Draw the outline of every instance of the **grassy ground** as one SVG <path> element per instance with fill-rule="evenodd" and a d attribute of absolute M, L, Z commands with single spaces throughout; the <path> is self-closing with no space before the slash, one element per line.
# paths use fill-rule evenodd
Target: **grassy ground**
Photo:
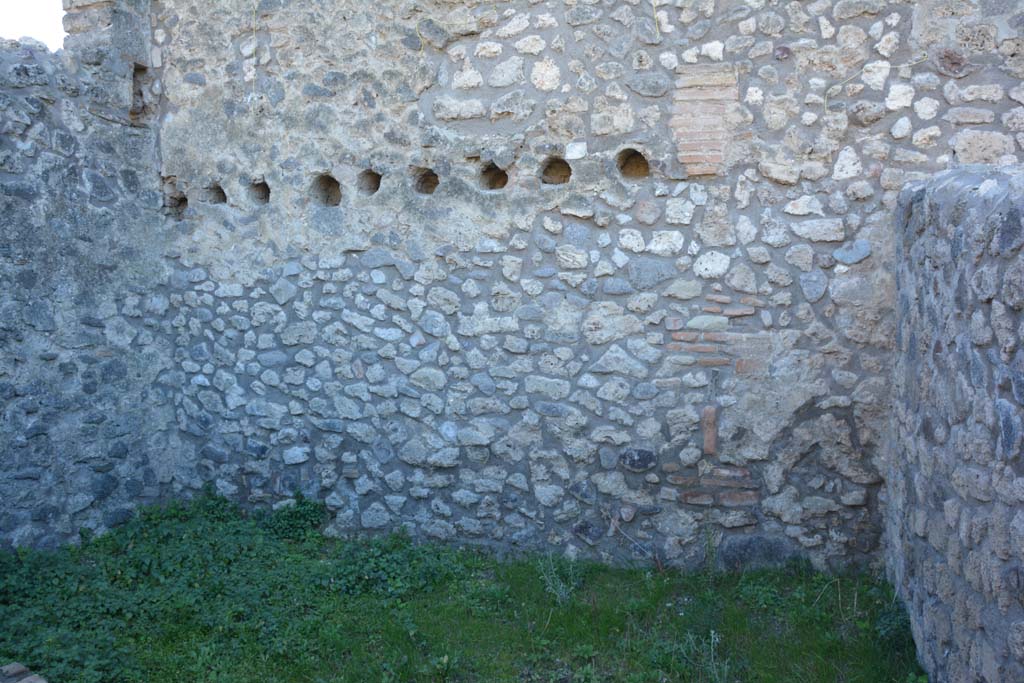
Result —
<path fill-rule="evenodd" d="M 309 502 L 263 517 L 245 517 L 222 499 L 206 498 L 190 504 L 151 510 L 111 535 L 54 553 L 0 554 L 0 660 L 21 661 L 53 681 L 68 683 L 259 682 L 493 681 L 582 683 L 591 681 L 720 683 L 767 682 L 921 683 L 904 615 L 885 584 L 867 576 L 830 577 L 799 567 L 738 575 L 661 573 L 646 569 L 618 569 L 539 558 L 503 563 L 481 554 L 413 544 L 403 537 L 344 543 L 325 541 L 316 532 L 323 511 Z"/>

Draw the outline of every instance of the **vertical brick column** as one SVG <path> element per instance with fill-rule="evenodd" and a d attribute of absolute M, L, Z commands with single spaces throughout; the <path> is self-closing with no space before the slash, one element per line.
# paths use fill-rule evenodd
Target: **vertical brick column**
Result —
<path fill-rule="evenodd" d="M 691 176 L 724 174 L 728 146 L 732 135 L 728 119 L 729 107 L 739 101 L 738 77 L 732 65 L 702 65 L 682 65 L 676 69 L 677 77 L 672 116 L 670 124 L 678 151 L 678 158 Z"/>

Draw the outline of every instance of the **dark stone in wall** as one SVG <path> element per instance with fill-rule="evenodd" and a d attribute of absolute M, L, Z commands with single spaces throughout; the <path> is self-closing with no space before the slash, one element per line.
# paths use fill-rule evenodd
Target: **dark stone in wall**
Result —
<path fill-rule="evenodd" d="M 1020 217 L 1024 204 L 1024 168 L 971 167 L 944 173 L 903 190 L 900 200 L 898 272 L 903 302 L 913 293 L 917 306 L 901 305 L 898 310 L 900 337 L 909 341 L 895 358 L 894 434 L 888 478 L 888 561 L 893 579 L 910 612 L 922 662 L 936 680 L 1010 681 L 1020 677 L 1024 645 L 1015 634 L 1024 630 L 1024 606 L 1020 601 L 1019 577 L 1024 571 L 1024 503 L 1019 488 L 1020 467 L 1024 396 L 1019 389 L 1021 314 L 1004 300 L 1005 289 L 995 285 L 1015 276 L 1011 264 L 1021 257 L 1022 237 Z M 985 629 L 975 629 L 956 617 L 969 611 L 985 614 Z M 933 339 L 931 353 L 916 353 L 921 339 Z M 948 247 L 955 262 L 945 262 L 935 257 Z M 967 527 L 987 530 L 986 534 L 960 534 Z"/>

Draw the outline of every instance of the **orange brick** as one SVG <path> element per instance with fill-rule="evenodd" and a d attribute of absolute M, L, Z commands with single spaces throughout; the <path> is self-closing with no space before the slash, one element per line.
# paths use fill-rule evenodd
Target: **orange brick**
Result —
<path fill-rule="evenodd" d="M 703 357 L 698 359 L 698 365 L 705 367 L 712 367 L 727 366 L 732 364 L 732 360 L 725 357 Z"/>
<path fill-rule="evenodd" d="M 715 130 L 704 130 L 692 128 L 679 128 L 677 145 L 680 151 L 686 151 L 701 150 L 711 148 L 720 148 L 720 146 L 727 142 L 727 137 L 723 132 Z"/>
<path fill-rule="evenodd" d="M 681 149 L 677 151 L 677 157 L 681 159 L 708 159 L 713 158 L 720 161 L 725 159 L 725 151 L 726 147 L 724 143 L 713 145 L 706 145 L 700 148 L 690 149 Z"/>
<path fill-rule="evenodd" d="M 725 145 L 724 141 L 709 142 L 709 141 L 698 143 L 688 141 L 680 144 L 680 148 L 676 151 L 678 156 L 701 156 L 716 155 L 720 156 L 724 155 Z"/>
<path fill-rule="evenodd" d="M 680 159 L 680 163 L 687 163 L 686 170 L 688 176 L 698 176 L 715 175 L 720 174 L 722 170 L 719 164 L 689 164 L 687 161 Z"/>
<path fill-rule="evenodd" d="M 713 131 L 677 129 L 673 137 L 677 147 L 677 154 L 708 151 L 721 152 L 728 148 L 729 140 Z"/>
<path fill-rule="evenodd" d="M 691 175 L 709 175 L 717 173 L 721 168 L 721 164 L 725 159 L 719 155 L 713 158 L 705 157 L 685 157 L 681 156 L 677 159 L 685 165 L 687 172 Z"/>
<path fill-rule="evenodd" d="M 706 175 L 718 173 L 722 166 L 723 158 L 708 158 L 704 157 L 692 158 L 685 158 L 679 157 L 680 163 L 684 164 L 689 175 Z"/>
<path fill-rule="evenodd" d="M 703 123 L 699 121 L 688 120 L 684 122 L 679 120 L 669 123 L 677 144 L 689 144 L 698 142 L 715 144 L 726 143 L 731 139 L 722 127 L 720 121 Z M 689 119 L 693 113 L 679 113 L 680 119 Z M 720 118 L 725 114 L 715 114 L 712 116 Z"/>
<path fill-rule="evenodd" d="M 714 406 L 707 406 L 702 410 L 701 423 L 701 427 L 703 434 L 703 453 L 706 455 L 713 455 L 717 453 L 717 408 Z"/>
<path fill-rule="evenodd" d="M 669 123 L 674 130 L 715 132 L 721 134 L 725 132 L 723 117 L 727 114 L 727 107 L 721 104 L 711 104 L 707 103 L 695 104 L 678 103 L 673 107 Z"/>
<path fill-rule="evenodd" d="M 706 156 L 724 156 L 725 145 L 712 145 L 708 144 L 696 145 L 690 145 L 688 144 L 677 150 L 677 155 L 683 157 Z"/>
<path fill-rule="evenodd" d="M 756 312 L 755 308 L 747 306 L 732 306 L 726 308 L 722 313 L 727 317 L 742 317 L 754 315 Z"/>
<path fill-rule="evenodd" d="M 717 353 L 721 351 L 720 347 L 715 345 L 703 344 L 685 344 L 682 350 L 693 353 Z"/>
<path fill-rule="evenodd" d="M 698 141 L 728 142 L 730 138 L 727 131 L 723 128 L 721 120 L 725 113 L 711 113 L 702 116 L 694 112 L 678 112 L 675 120 L 670 120 L 670 128 L 677 143 L 693 142 Z"/>
<path fill-rule="evenodd" d="M 715 499 L 713 494 L 699 491 L 686 491 L 681 494 L 679 501 L 685 504 L 703 506 L 709 506 L 713 504 Z"/>
<path fill-rule="evenodd" d="M 709 294 L 706 298 L 710 301 L 717 303 L 726 304 L 730 304 L 732 301 L 732 297 L 723 295 L 713 294 Z"/>
<path fill-rule="evenodd" d="M 760 500 L 759 492 L 754 490 L 736 490 L 734 491 L 728 491 L 719 493 L 718 498 L 720 504 L 729 507 L 734 507 L 756 505 Z"/>
<path fill-rule="evenodd" d="M 740 467 L 724 466 L 720 465 L 711 467 L 708 472 L 711 476 L 719 478 L 748 479 L 751 474 L 750 470 L 746 468 Z"/>

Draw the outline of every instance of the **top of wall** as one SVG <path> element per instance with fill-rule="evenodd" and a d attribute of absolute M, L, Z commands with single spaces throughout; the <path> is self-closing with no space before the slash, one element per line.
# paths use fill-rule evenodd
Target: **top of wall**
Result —
<path fill-rule="evenodd" d="M 235 250 L 278 254 L 366 248 L 382 230 L 428 252 L 445 243 L 468 247 L 485 238 L 504 239 L 535 205 L 588 212 L 591 197 L 605 197 L 614 213 L 632 190 L 615 182 L 614 157 L 626 145 L 641 147 L 668 193 L 674 182 L 692 180 L 749 192 L 788 194 L 799 188 L 834 188 L 875 175 L 892 192 L 908 178 L 959 163 L 1013 161 L 1019 153 L 1019 114 L 1004 114 L 1021 92 L 1020 11 L 1015 3 L 895 2 L 868 0 L 792 4 L 765 2 L 689 2 L 653 6 L 646 2 L 372 3 L 261 2 L 233 1 L 211 3 L 162 2 L 154 8 L 154 65 L 160 72 L 163 175 L 176 179 L 180 191 L 199 193 L 214 180 L 232 185 L 240 208 L 251 179 L 265 179 L 274 189 L 271 225 L 260 227 L 257 244 L 235 244 Z M 345 176 L 342 186 L 355 190 L 358 173 L 371 168 L 384 172 L 385 189 L 369 205 L 354 191 L 343 194 L 344 229 L 308 207 L 310 181 L 321 172 Z M 546 188 L 538 180 L 543 163 L 551 154 L 576 155 L 571 187 Z M 511 182 L 504 193 L 478 194 L 479 159 L 511 169 Z M 442 178 L 440 193 L 427 202 L 411 191 L 411 168 L 432 167 Z M 200 233 L 192 250 L 220 261 L 225 253 L 222 241 Z M 718 100 L 686 83 L 723 77 Z M 861 183 L 844 213 L 859 211 Z M 722 220 L 736 221 L 736 209 L 722 205 Z"/>

